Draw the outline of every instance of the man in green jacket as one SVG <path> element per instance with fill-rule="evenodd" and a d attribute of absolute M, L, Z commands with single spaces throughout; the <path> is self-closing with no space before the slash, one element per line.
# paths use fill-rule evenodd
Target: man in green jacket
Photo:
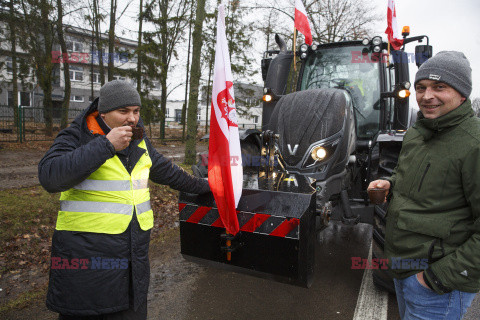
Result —
<path fill-rule="evenodd" d="M 385 251 L 394 280 L 401 319 L 461 319 L 480 287 L 480 119 L 474 116 L 469 97 L 472 90 L 471 66 L 463 53 L 443 50 L 423 64 L 418 70 L 415 80 L 416 97 L 420 110 L 416 123 L 405 134 L 398 164 L 393 175 L 389 179 L 372 181 L 368 188 L 385 188 L 392 193 L 387 215 Z"/>

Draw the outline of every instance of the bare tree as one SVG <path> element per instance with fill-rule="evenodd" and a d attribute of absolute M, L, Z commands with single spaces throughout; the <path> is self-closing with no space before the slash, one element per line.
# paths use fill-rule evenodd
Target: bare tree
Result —
<path fill-rule="evenodd" d="M 18 81 L 17 58 L 17 39 L 16 30 L 17 12 L 13 0 L 10 0 L 9 5 L 9 10 L 8 25 L 10 33 L 10 39 L 11 49 L 10 53 L 12 60 L 12 94 L 14 117 L 14 121 L 16 127 L 18 123 L 18 87 Z"/>
<path fill-rule="evenodd" d="M 372 35 L 372 24 L 381 18 L 377 13 L 375 4 L 370 1 L 364 0 L 305 0 L 304 3 L 310 23 L 313 39 L 319 43 L 328 43 L 340 41 L 345 39 L 350 40 L 357 40 Z M 291 37 L 293 33 L 294 7 L 294 0 L 283 1 L 268 0 L 266 1 L 258 1 L 255 8 L 260 9 L 268 9 L 277 13 L 280 18 L 276 19 L 277 25 L 270 25 L 269 28 L 282 35 L 287 38 Z M 282 16 L 292 22 L 286 24 Z M 267 21 L 271 22 L 269 18 Z"/>
<path fill-rule="evenodd" d="M 200 61 L 202 45 L 203 45 L 202 32 L 203 21 L 205 16 L 205 0 L 197 0 L 197 7 L 193 35 L 193 42 L 192 63 L 191 70 L 190 89 L 187 120 L 187 133 L 185 151 L 185 164 L 194 164 L 196 160 L 196 146 L 197 124 L 198 94 L 199 89 L 200 73 L 201 66 Z"/>
<path fill-rule="evenodd" d="M 20 0 L 24 18 L 22 30 L 18 30 L 23 40 L 21 44 L 24 50 L 28 52 L 31 57 L 38 83 L 43 92 L 43 102 L 45 126 L 47 136 L 53 136 L 53 115 L 52 86 L 54 78 L 53 75 L 52 50 L 54 39 L 54 34 L 55 24 L 53 21 L 53 15 L 55 8 L 51 0 Z"/>
<path fill-rule="evenodd" d="M 146 33 L 146 41 L 148 40 L 151 53 L 159 58 L 156 61 L 156 65 L 159 69 L 158 76 L 160 83 L 161 90 L 160 107 L 160 138 L 164 140 L 165 136 L 166 107 L 168 92 L 167 81 L 169 72 L 171 68 L 172 58 L 177 57 L 177 47 L 179 42 L 182 38 L 185 29 L 188 24 L 189 10 L 189 0 L 155 0 L 149 14 L 144 16 L 146 20 L 153 23 L 156 29 L 154 32 Z"/>
<path fill-rule="evenodd" d="M 68 124 L 68 114 L 70 98 L 71 90 L 71 84 L 69 72 L 69 66 L 68 59 L 63 59 L 64 74 L 65 86 L 64 95 L 64 99 L 62 103 L 61 128 L 66 128 Z M 61 0 L 57 0 L 57 15 L 58 13 L 57 22 L 57 30 L 58 38 L 63 56 L 66 57 L 68 54 L 67 48 L 64 36 L 63 25 L 63 8 Z"/>
<path fill-rule="evenodd" d="M 117 4 L 117 0 L 111 0 L 110 13 L 110 25 L 108 35 L 109 35 L 108 48 L 108 53 L 109 51 L 108 58 L 108 81 L 112 81 L 113 79 L 114 67 L 114 59 L 113 55 L 114 55 L 115 34 L 116 16 Z"/>
<path fill-rule="evenodd" d="M 100 22 L 103 21 L 104 17 L 99 11 L 99 0 L 92 0 L 92 16 L 94 28 L 95 40 L 97 50 L 96 55 L 98 57 L 99 65 L 100 82 L 102 86 L 105 84 L 105 70 L 103 62 L 103 42 L 101 38 L 101 31 Z"/>

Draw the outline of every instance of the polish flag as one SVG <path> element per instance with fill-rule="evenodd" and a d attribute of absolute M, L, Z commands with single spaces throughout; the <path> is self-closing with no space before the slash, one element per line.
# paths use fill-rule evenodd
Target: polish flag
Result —
<path fill-rule="evenodd" d="M 228 233 L 235 235 L 239 230 L 239 225 L 236 210 L 242 192 L 243 174 L 241 152 L 234 96 L 232 75 L 225 29 L 225 16 L 224 5 L 219 5 L 217 24 L 217 32 L 214 73 L 212 93 L 208 167 L 208 181 L 216 202 L 220 217 Z"/>
<path fill-rule="evenodd" d="M 388 0 L 387 19 L 388 26 L 385 32 L 386 33 L 388 37 L 388 41 L 389 41 L 394 50 L 398 50 L 403 44 L 403 40 L 400 35 L 397 26 L 396 13 L 394 0 Z"/>
<path fill-rule="evenodd" d="M 302 0 L 295 0 L 295 15 L 294 24 L 296 29 L 302 33 L 305 37 L 305 43 L 309 45 L 312 45 L 312 36 L 310 27 L 305 8 L 302 2 Z"/>

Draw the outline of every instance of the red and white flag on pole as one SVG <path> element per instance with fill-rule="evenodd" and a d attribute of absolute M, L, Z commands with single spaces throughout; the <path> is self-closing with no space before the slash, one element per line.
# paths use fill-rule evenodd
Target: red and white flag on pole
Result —
<path fill-rule="evenodd" d="M 312 45 L 312 36 L 310 27 L 305 8 L 302 2 L 302 0 L 295 0 L 295 18 L 294 20 L 295 28 L 302 33 L 305 37 L 305 43 L 309 45 Z"/>
<path fill-rule="evenodd" d="M 388 22 L 387 28 L 385 32 L 387 34 L 389 43 L 390 43 L 394 50 L 398 50 L 403 44 L 403 40 L 400 35 L 398 30 L 396 16 L 395 4 L 394 0 L 388 0 L 387 19 L 387 24 Z"/>
<path fill-rule="evenodd" d="M 239 230 L 239 225 L 236 210 L 242 192 L 243 174 L 241 152 L 234 96 L 232 75 L 225 29 L 225 15 L 224 6 L 220 5 L 218 10 L 217 29 L 214 75 L 212 93 L 211 113 L 209 147 L 208 168 L 208 181 L 216 202 L 220 217 L 228 233 L 235 235 Z"/>

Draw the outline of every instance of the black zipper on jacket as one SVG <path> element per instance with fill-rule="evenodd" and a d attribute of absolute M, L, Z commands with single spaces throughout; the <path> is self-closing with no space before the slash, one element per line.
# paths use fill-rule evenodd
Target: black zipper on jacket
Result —
<path fill-rule="evenodd" d="M 421 180 L 418 188 L 418 192 L 420 192 L 421 187 L 423 183 L 425 177 L 430 167 L 430 163 L 428 163 L 426 167 Z"/>

